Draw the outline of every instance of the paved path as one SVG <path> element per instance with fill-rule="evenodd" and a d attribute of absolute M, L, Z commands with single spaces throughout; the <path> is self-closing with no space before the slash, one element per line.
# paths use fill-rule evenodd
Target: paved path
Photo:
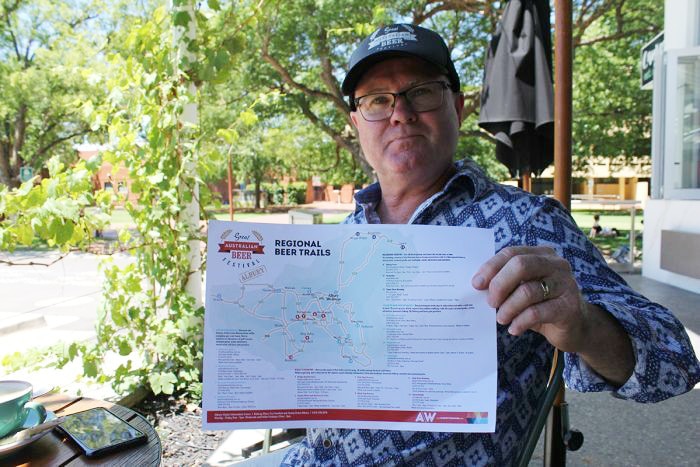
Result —
<path fill-rule="evenodd" d="M 566 399 L 569 404 L 571 426 L 583 432 L 586 440 L 579 451 L 568 453 L 567 466 L 700 466 L 698 447 L 700 440 L 700 386 L 690 392 L 657 404 L 640 404 L 614 398 L 608 393 L 595 393 L 583 394 L 572 391 L 566 391 Z M 684 325 L 691 338 L 696 354 L 700 354 L 700 295 L 645 278 L 640 275 L 624 275 L 625 280 L 635 289 L 651 299 L 671 308 Z M 535 451 L 531 465 L 541 465 L 542 451 L 541 446 Z"/>

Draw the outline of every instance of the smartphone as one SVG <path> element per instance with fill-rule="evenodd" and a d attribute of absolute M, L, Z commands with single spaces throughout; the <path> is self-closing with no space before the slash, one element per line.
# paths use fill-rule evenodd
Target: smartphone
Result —
<path fill-rule="evenodd" d="M 134 444 L 145 442 L 148 438 L 144 433 L 105 408 L 97 407 L 65 416 L 64 420 L 55 428 L 73 440 L 83 451 L 87 457 L 95 457 Z"/>

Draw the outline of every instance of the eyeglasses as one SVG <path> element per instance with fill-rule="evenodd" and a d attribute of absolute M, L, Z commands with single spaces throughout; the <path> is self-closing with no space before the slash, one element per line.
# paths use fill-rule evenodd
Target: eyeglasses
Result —
<path fill-rule="evenodd" d="M 444 96 L 444 92 L 449 86 L 445 81 L 433 81 L 417 85 L 398 93 L 392 93 L 386 92 L 369 94 L 358 97 L 354 99 L 355 106 L 358 108 L 364 119 L 371 122 L 384 120 L 390 118 L 393 113 L 396 103 L 397 98 L 401 96 L 405 97 L 407 102 L 415 112 L 426 112 L 434 110 L 442 106 Z"/>

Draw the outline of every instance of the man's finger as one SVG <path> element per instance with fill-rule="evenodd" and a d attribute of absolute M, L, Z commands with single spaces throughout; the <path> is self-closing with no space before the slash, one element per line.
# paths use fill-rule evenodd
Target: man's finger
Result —
<path fill-rule="evenodd" d="M 536 331 L 544 324 L 550 324 L 555 322 L 557 318 L 555 305 L 548 302 L 541 302 L 527 308 L 513 319 L 508 328 L 508 332 L 513 335 L 520 335 L 529 329 Z"/>
<path fill-rule="evenodd" d="M 482 290 L 488 288 L 491 281 L 512 258 L 522 255 L 543 255 L 547 256 L 556 255 L 555 249 L 545 246 L 519 246 L 504 248 L 482 265 L 475 274 L 472 279 L 472 285 L 477 289 Z"/>
<path fill-rule="evenodd" d="M 549 286 L 549 282 L 541 280 L 522 282 L 505 300 L 498 308 L 496 317 L 499 324 L 506 325 L 510 324 L 522 311 L 527 309 L 532 306 L 555 297 L 557 293 L 553 285 Z M 545 294 L 545 286 L 543 286 L 543 281 L 546 285 L 548 294 Z"/>
<path fill-rule="evenodd" d="M 490 306 L 498 308 L 524 283 L 536 281 L 547 280 L 550 298 L 554 291 L 550 285 L 559 282 L 562 274 L 568 274 L 570 270 L 567 262 L 558 256 L 550 255 L 528 255 L 518 255 L 509 260 L 490 281 L 488 288 L 488 302 Z M 543 288 L 535 288 L 534 293 L 530 293 L 530 298 L 542 298 Z"/>

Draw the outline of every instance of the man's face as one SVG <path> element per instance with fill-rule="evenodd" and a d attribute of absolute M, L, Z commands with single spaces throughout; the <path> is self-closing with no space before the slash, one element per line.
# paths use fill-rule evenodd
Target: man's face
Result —
<path fill-rule="evenodd" d="M 456 147 L 463 106 L 463 97 L 446 88 L 443 104 L 435 110 L 419 113 L 414 111 L 403 96 L 397 98 L 393 114 L 386 120 L 371 122 L 365 120 L 359 110 L 351 113 L 351 117 L 358 131 L 361 145 L 365 156 L 377 174 L 381 184 L 421 181 L 429 182 L 438 180 L 451 166 Z M 370 68 L 362 77 L 355 90 L 355 96 L 360 97 L 371 93 L 384 92 L 398 93 L 421 83 L 437 80 L 448 82 L 447 78 L 438 74 L 424 61 L 414 58 L 396 58 L 383 61 Z"/>

